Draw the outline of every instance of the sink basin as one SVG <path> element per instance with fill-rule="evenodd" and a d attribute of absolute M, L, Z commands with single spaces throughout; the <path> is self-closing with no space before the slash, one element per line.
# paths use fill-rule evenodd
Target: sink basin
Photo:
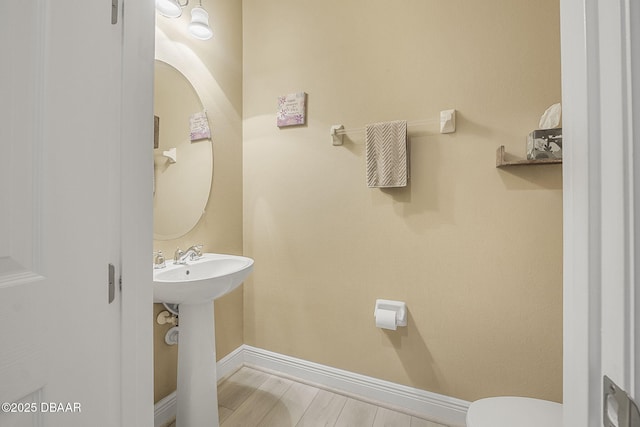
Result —
<path fill-rule="evenodd" d="M 253 259 L 240 256 L 221 254 L 205 253 L 202 257 L 185 265 L 174 265 L 170 260 L 165 268 L 154 270 L 153 279 L 153 286 L 154 302 L 159 302 L 183 304 L 189 304 L 210 301 L 228 293 L 240 285 L 253 269 Z"/>
<path fill-rule="evenodd" d="M 250 258 L 232 255 L 205 253 L 202 257 L 185 265 L 175 265 L 171 263 L 162 269 L 154 269 L 153 278 L 153 293 L 155 302 L 175 303 L 179 304 L 179 333 L 176 405 L 176 427 L 184 427 L 219 426 L 215 345 L 214 308 L 213 300 L 230 292 L 239 286 L 252 271 L 254 261 Z"/>

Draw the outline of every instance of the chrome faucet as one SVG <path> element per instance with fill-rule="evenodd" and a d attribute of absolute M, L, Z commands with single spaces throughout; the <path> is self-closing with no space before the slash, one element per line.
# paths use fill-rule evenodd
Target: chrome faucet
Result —
<path fill-rule="evenodd" d="M 200 258 L 202 256 L 202 252 L 203 244 L 195 245 L 190 247 L 184 252 L 177 247 L 174 257 L 174 264 L 186 264 L 188 260 L 193 261 Z"/>
<path fill-rule="evenodd" d="M 165 263 L 165 259 L 162 253 L 162 251 L 156 251 L 158 252 L 154 252 L 154 269 L 158 269 L 165 268 L 166 264 Z"/>

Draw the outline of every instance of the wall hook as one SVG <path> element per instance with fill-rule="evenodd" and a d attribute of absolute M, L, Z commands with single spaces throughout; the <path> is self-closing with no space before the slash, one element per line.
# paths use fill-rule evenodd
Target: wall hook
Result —
<path fill-rule="evenodd" d="M 176 163 L 177 161 L 177 150 L 176 148 L 172 148 L 167 151 L 163 151 L 162 155 L 168 158 L 170 163 Z"/>
<path fill-rule="evenodd" d="M 330 133 L 332 141 L 332 144 L 335 146 L 343 145 L 343 143 L 344 133 L 338 133 L 338 131 L 343 130 L 344 126 L 340 124 L 341 125 L 332 125 L 331 128 Z"/>
<path fill-rule="evenodd" d="M 440 112 L 440 133 L 444 134 L 447 133 L 451 133 L 455 132 L 456 128 L 456 112 L 455 108 L 450 110 L 444 110 Z"/>

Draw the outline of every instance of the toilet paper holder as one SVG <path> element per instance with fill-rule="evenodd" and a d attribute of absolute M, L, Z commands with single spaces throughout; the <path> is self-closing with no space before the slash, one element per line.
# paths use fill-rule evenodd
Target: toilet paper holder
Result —
<path fill-rule="evenodd" d="M 388 300 L 382 299 L 377 299 L 376 302 L 374 312 L 374 318 L 377 311 L 380 310 L 387 310 L 396 312 L 396 326 L 407 326 L 407 314 L 406 303 L 401 301 Z"/>

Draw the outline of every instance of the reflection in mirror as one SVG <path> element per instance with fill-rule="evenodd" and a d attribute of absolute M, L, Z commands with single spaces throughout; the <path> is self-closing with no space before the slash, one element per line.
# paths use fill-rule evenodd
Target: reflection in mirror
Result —
<path fill-rule="evenodd" d="M 154 238 L 158 240 L 174 239 L 182 236 L 194 228 L 204 213 L 208 201 L 212 180 L 213 158 L 211 139 L 207 138 L 191 140 L 190 118 L 195 114 L 205 111 L 201 101 L 192 85 L 183 74 L 169 64 L 155 60 L 154 115 L 158 117 L 157 124 L 158 147 L 154 149 Z"/>

